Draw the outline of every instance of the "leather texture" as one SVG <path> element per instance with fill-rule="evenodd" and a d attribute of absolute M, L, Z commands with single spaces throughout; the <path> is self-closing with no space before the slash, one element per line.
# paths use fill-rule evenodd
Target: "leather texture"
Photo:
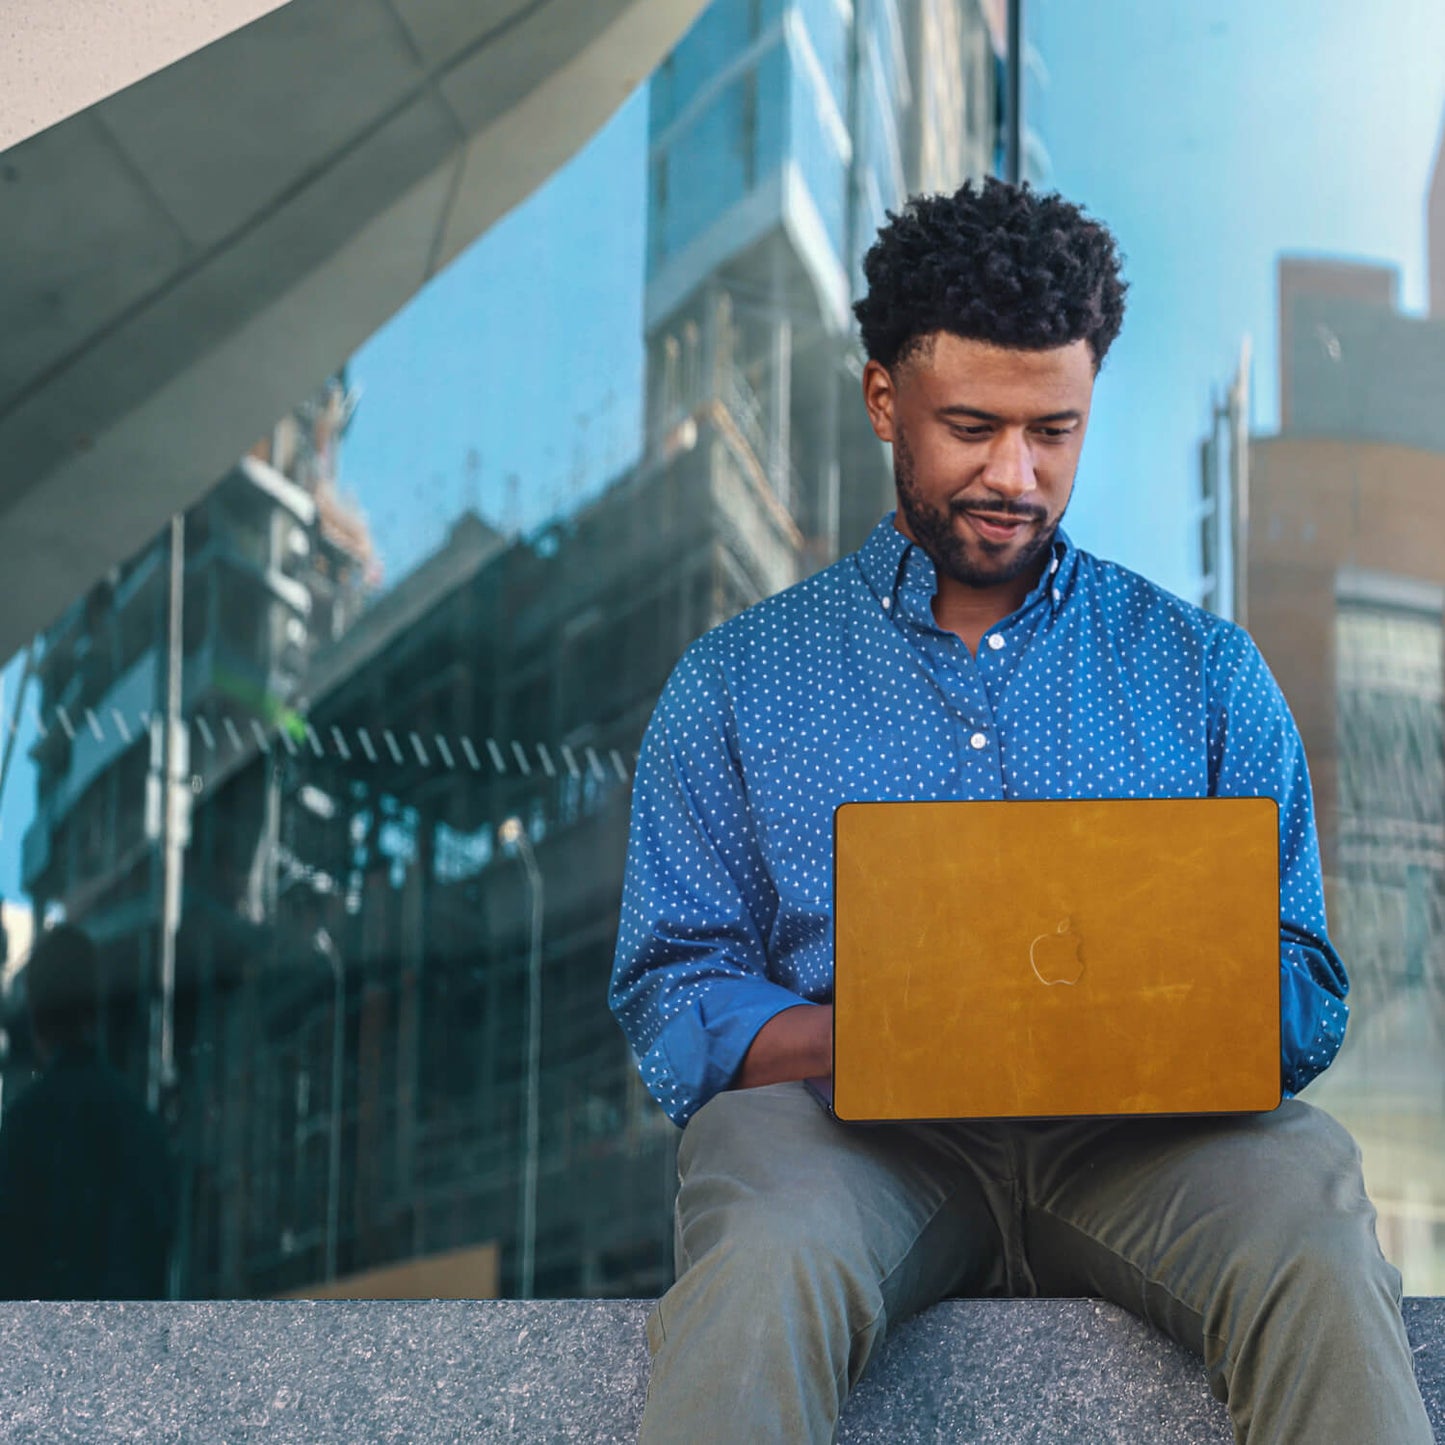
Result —
<path fill-rule="evenodd" d="M 844 803 L 835 813 L 835 1113 L 846 1121 L 1180 1114 L 1269 1110 L 1281 1100 L 1278 809 L 1272 798 Z"/>

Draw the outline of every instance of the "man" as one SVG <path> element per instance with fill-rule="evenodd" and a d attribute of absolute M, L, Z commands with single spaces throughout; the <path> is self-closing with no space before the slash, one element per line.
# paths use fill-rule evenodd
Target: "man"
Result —
<path fill-rule="evenodd" d="M 1200 1353 L 1240 1441 L 1429 1442 L 1399 1309 L 1399 1275 L 1380 1255 L 1354 1143 L 1334 1121 L 1294 1097 L 1264 1116 L 849 1127 L 826 1116 L 799 1080 L 831 1073 L 831 811 L 844 800 L 1273 795 L 1280 805 L 1282 1080 L 1292 1096 L 1333 1059 L 1344 1033 L 1346 976 L 1326 933 L 1312 804 L 1301 742 L 1277 686 L 1246 633 L 1071 545 L 1060 528 L 1087 426 L 1095 376 L 1123 320 L 1124 287 L 1111 234 L 1060 198 L 994 182 L 912 202 L 886 226 L 866 260 L 864 401 L 877 436 L 892 444 L 898 505 L 856 554 L 711 632 L 688 649 L 657 705 L 637 772 L 625 895 L 611 999 L 650 1090 L 683 1131 L 676 1226 L 678 1279 L 648 1323 L 654 1361 L 644 1441 L 830 1441 L 843 1402 L 891 1325 L 947 1295 L 1099 1295 L 1131 1309 Z"/>
<path fill-rule="evenodd" d="M 96 1043 L 100 970 L 94 943 L 77 927 L 59 924 L 40 935 L 24 972 L 32 1033 L 45 1072 L 6 1112 L 0 1125 L 0 1297 L 15 1299 L 152 1299 L 165 1297 L 168 1250 L 174 1223 L 172 1167 L 162 1127 L 126 1082 L 100 1059 Z"/>

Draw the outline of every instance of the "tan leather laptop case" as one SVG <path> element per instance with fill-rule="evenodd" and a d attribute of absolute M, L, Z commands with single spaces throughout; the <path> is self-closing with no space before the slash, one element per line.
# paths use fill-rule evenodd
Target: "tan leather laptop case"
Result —
<path fill-rule="evenodd" d="M 840 1120 L 887 1120 L 1263 1111 L 1280 1103 L 1278 817 L 1272 798 L 844 804 L 835 814 L 835 1065 L 832 1106 Z"/>

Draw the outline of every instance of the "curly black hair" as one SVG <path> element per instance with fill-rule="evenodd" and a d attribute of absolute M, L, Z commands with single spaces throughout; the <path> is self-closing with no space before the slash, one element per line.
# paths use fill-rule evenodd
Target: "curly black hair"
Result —
<path fill-rule="evenodd" d="M 953 195 L 916 196 L 889 217 L 863 262 L 869 293 L 854 306 L 868 356 L 891 370 L 940 331 L 1009 348 L 1045 350 L 1087 339 L 1097 371 L 1122 324 L 1127 286 L 1120 274 L 1120 255 L 1110 230 L 1061 197 L 989 178 L 979 187 L 968 181 Z"/>

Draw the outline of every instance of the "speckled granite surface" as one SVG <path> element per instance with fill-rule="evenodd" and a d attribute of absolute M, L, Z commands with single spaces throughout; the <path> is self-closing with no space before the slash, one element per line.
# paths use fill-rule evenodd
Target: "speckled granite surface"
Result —
<path fill-rule="evenodd" d="M 1016 1301 L 948 1303 L 896 1329 L 888 1349 L 851 1400 L 839 1438 L 848 1445 L 958 1441 L 1016 1445 L 1104 1445 L 1104 1441 L 1132 1445 L 1181 1445 L 1185 1442 L 1233 1442 L 1226 1413 L 1210 1394 L 1201 1365 L 1161 1335 L 1114 1306 L 1092 1301 Z"/>
<path fill-rule="evenodd" d="M 0 1439 L 9 1442 L 275 1442 L 632 1441 L 639 1420 L 648 1362 L 643 1329 L 648 1306 L 638 1302 L 286 1302 L 203 1304 L 10 1304 L 0 1307 Z M 947 1302 L 899 1329 L 848 1407 L 839 1439 L 847 1445 L 949 1441 L 981 1445 L 1229 1441 L 1228 1426 L 1195 1361 L 1125 1313 L 1090 1301 Z M 1409 1300 L 1406 1311 L 1424 1392 L 1439 1434 L 1445 1421 L 1445 1300 Z"/>

